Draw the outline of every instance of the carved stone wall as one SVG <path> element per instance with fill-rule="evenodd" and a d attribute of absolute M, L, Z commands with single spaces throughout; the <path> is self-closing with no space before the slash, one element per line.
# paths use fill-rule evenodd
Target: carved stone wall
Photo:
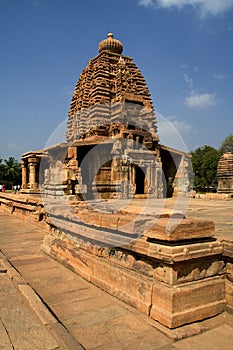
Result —
<path fill-rule="evenodd" d="M 168 215 L 162 216 L 149 228 L 145 229 L 149 220 L 155 219 L 147 215 L 137 220 L 134 214 L 104 213 L 76 207 L 76 216 L 67 218 L 63 208 L 56 207 L 51 210 L 50 217 L 51 230 L 49 235 L 45 236 L 43 250 L 97 286 L 121 299 L 169 328 L 174 328 L 213 316 L 223 311 L 226 303 L 225 296 L 225 265 L 222 254 L 222 244 L 213 238 L 214 226 L 212 222 L 168 217 Z M 63 217 L 59 214 L 61 209 Z"/>

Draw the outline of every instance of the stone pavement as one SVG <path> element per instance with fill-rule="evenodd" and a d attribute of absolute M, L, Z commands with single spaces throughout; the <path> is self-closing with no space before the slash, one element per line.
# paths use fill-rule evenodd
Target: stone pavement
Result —
<path fill-rule="evenodd" d="M 0 278 L 0 349 L 3 350 L 23 349 L 27 350 L 32 349 L 69 349 L 66 347 L 60 346 L 59 341 L 60 340 L 55 338 L 48 329 L 47 325 L 44 325 L 33 310 L 26 299 L 21 294 L 13 282 L 6 273 L 1 273 Z"/>
<path fill-rule="evenodd" d="M 108 349 L 117 350 L 126 349 L 149 350 L 158 349 L 162 350 L 189 349 L 233 350 L 233 315 L 224 313 L 212 319 L 174 330 L 168 330 L 146 316 L 87 282 L 69 270 L 40 251 L 44 231 L 36 226 L 25 222 L 11 215 L 0 212 L 0 265 L 0 349 L 16 349 L 20 350 L 45 349 L 81 349 L 80 343 L 86 349 L 101 350 Z M 186 339 L 187 335 L 193 335 Z"/>
<path fill-rule="evenodd" d="M 79 344 L 43 303 L 38 295 L 26 281 L 22 277 L 19 272 L 15 269 L 1 251 L 0 254 L 0 350 L 42 350 L 46 350 L 59 349 L 61 350 L 76 349 L 80 350 L 84 348 Z M 0 223 L 4 219 L 1 215 Z"/>

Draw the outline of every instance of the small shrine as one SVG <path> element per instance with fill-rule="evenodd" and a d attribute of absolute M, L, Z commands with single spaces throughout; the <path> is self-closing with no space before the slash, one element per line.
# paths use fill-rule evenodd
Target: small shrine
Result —
<path fill-rule="evenodd" d="M 219 161 L 217 170 L 218 184 L 218 193 L 228 194 L 232 194 L 233 196 L 233 153 L 229 152 L 225 152 L 222 156 Z"/>

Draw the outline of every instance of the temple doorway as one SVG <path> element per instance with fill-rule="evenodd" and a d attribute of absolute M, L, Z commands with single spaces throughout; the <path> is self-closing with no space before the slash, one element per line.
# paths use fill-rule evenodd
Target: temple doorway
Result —
<path fill-rule="evenodd" d="M 135 180 L 136 190 L 135 194 L 144 194 L 145 192 L 144 186 L 145 180 L 145 174 L 143 170 L 143 169 L 138 166 L 136 166 L 135 169 Z"/>

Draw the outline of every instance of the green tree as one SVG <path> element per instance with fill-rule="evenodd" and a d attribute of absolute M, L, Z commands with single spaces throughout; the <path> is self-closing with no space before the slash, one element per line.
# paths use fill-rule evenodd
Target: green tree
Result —
<path fill-rule="evenodd" d="M 8 161 L 7 159 L 4 160 L 4 164 L 1 164 L 0 165 L 2 165 L 2 183 L 4 183 L 6 187 L 6 188 L 11 189 L 13 185 L 21 184 L 21 164 L 13 157 L 9 157 Z"/>
<path fill-rule="evenodd" d="M 227 152 L 229 152 L 233 153 L 233 134 L 231 134 L 225 138 L 221 144 L 220 148 L 219 149 L 220 156 Z"/>
<path fill-rule="evenodd" d="M 3 179 L 4 169 L 4 165 L 2 164 L 2 160 L 0 157 L 0 185 L 2 183 Z"/>
<path fill-rule="evenodd" d="M 192 164 L 194 175 L 194 189 L 198 191 L 205 191 L 216 190 L 217 186 L 217 168 L 219 157 L 219 151 L 214 148 L 210 146 L 205 145 L 205 146 L 198 148 L 191 152 L 192 158 Z"/>

